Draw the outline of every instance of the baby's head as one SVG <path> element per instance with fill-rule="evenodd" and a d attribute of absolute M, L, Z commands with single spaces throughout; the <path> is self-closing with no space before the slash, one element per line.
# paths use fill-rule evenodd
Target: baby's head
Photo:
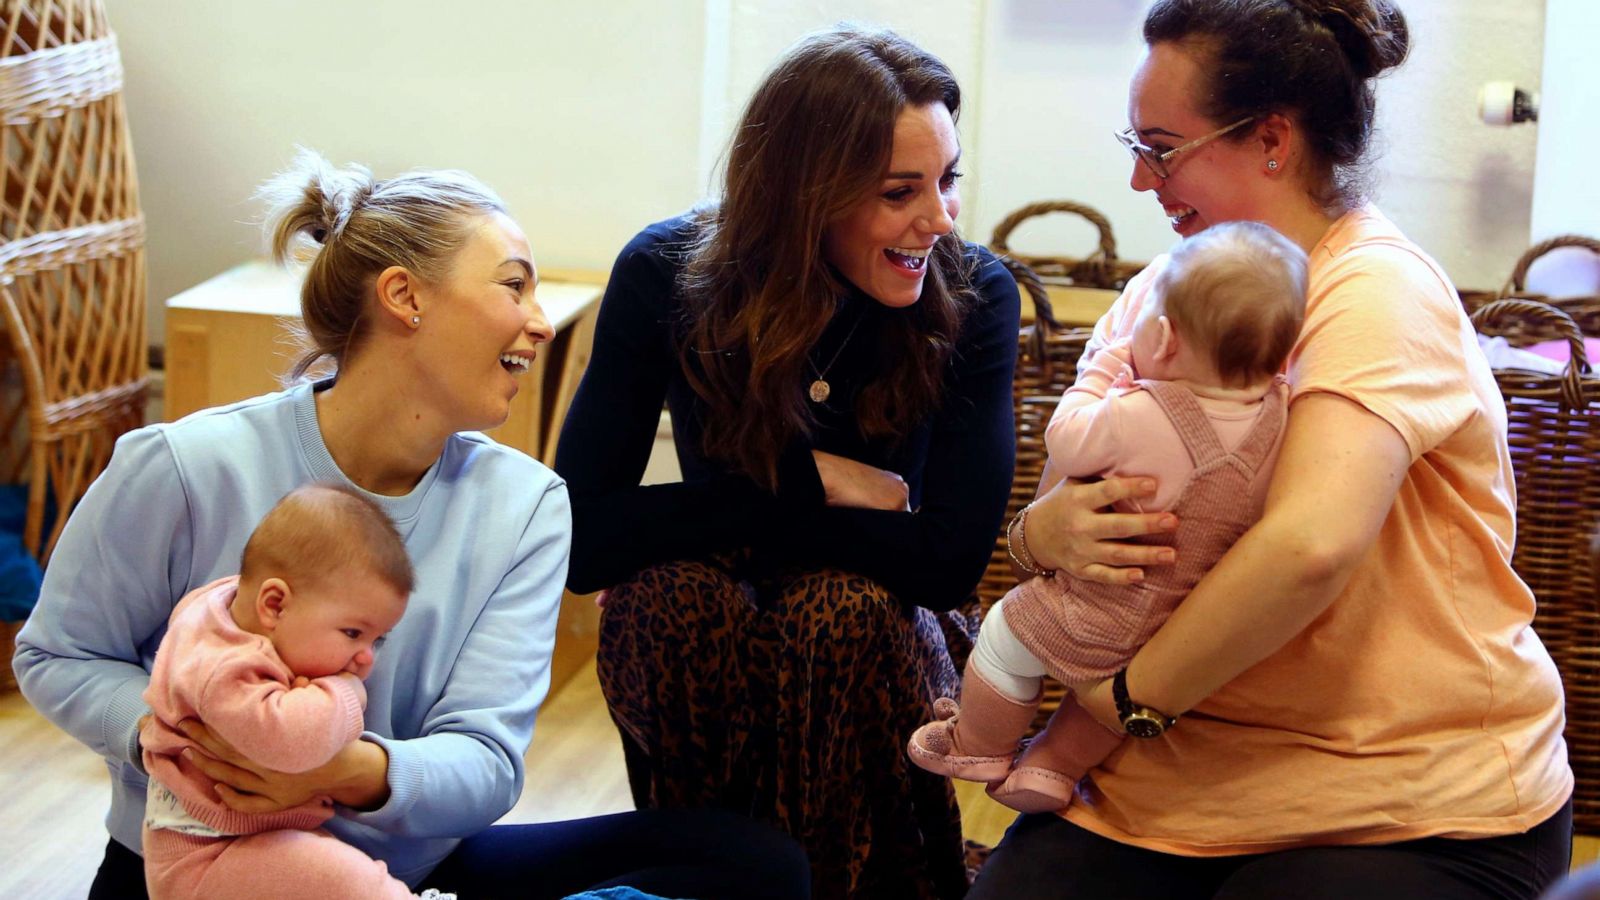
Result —
<path fill-rule="evenodd" d="M 402 539 L 386 514 L 369 499 L 341 485 L 313 484 L 292 490 L 261 521 L 246 544 L 241 564 L 239 591 L 233 606 L 234 619 L 246 630 L 268 637 L 283 662 L 298 676 L 314 678 L 346 671 L 364 679 L 371 670 L 378 641 L 400 620 L 415 581 Z"/>
<path fill-rule="evenodd" d="M 1246 221 L 1217 224 L 1181 242 L 1171 253 L 1169 264 L 1157 277 L 1136 325 L 1133 344 L 1134 366 L 1140 377 L 1162 380 L 1181 379 L 1220 387 L 1245 388 L 1264 384 L 1282 370 L 1304 320 L 1307 256 L 1299 246 L 1264 224 Z"/>

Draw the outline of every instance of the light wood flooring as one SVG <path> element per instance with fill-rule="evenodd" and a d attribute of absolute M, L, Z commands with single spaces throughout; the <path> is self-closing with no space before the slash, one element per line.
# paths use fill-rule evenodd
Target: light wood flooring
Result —
<path fill-rule="evenodd" d="M 102 821 L 109 803 L 109 774 L 100 758 L 45 720 L 16 692 L 0 693 L 0 796 L 6 797 L 6 811 L 0 822 L 0 895 L 36 898 L 80 898 L 85 895 L 107 840 Z M 554 821 L 632 809 L 619 739 L 607 714 L 592 661 L 581 668 L 542 708 L 527 763 L 527 779 L 522 798 L 502 822 Z M 993 843 L 1011 821 L 1009 812 L 984 796 L 980 788 L 967 796 L 969 837 Z"/>
<path fill-rule="evenodd" d="M 0 694 L 0 795 L 6 798 L 6 811 L 0 820 L 0 896 L 43 898 L 83 898 L 103 851 L 106 837 L 102 822 L 108 803 L 108 775 L 101 759 L 42 718 L 15 692 Z M 548 701 L 541 712 L 527 766 L 528 777 L 522 797 L 503 822 L 552 821 L 632 809 L 618 737 L 607 714 L 591 661 Z M 1010 822 L 1013 814 L 987 798 L 978 784 L 958 783 L 967 836 L 993 845 Z M 1600 837 L 1578 837 L 1574 850 L 1574 866 L 1600 858 Z"/>

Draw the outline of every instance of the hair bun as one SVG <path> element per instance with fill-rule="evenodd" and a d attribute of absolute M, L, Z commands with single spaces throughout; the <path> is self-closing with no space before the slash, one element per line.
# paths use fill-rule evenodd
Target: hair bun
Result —
<path fill-rule="evenodd" d="M 1403 63 L 1409 51 L 1409 32 L 1404 16 L 1391 0 L 1288 0 L 1292 5 L 1327 28 L 1337 41 L 1358 76 L 1364 79 L 1372 78 Z"/>
<path fill-rule="evenodd" d="M 264 184 L 258 193 L 268 204 L 267 227 L 274 258 L 280 261 L 301 255 L 293 249 L 296 236 L 304 235 L 321 248 L 339 238 L 354 212 L 370 199 L 378 184 L 365 167 L 352 164 L 339 169 L 313 151 L 300 147 L 291 166 Z"/>

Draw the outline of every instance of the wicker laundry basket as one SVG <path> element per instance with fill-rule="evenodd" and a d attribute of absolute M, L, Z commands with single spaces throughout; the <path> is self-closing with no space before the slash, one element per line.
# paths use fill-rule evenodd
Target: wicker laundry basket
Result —
<path fill-rule="evenodd" d="M 1541 258 L 1552 251 L 1563 248 L 1581 248 L 1600 255 L 1600 240 L 1583 235 L 1569 234 L 1553 237 L 1532 246 L 1519 257 L 1505 283 L 1496 291 L 1464 289 L 1459 292 L 1463 304 L 1469 313 L 1488 303 L 1502 299 L 1514 298 L 1535 300 L 1548 303 L 1561 309 L 1574 319 L 1585 334 L 1592 336 L 1600 335 L 1600 297 L 1577 297 L 1553 298 L 1527 290 L 1527 277 L 1533 265 Z M 1553 326 L 1541 318 L 1534 317 L 1523 320 L 1520 324 L 1545 329 L 1547 333 Z M 1519 340 L 1518 323 L 1514 316 L 1505 326 L 1512 330 L 1502 335 L 1512 342 Z"/>
<path fill-rule="evenodd" d="M 1111 225 L 1103 214 L 1089 206 L 1071 201 L 1045 201 L 1027 205 L 1006 216 L 996 227 L 989 244 L 996 253 L 1011 257 L 1029 267 L 1047 291 L 1054 306 L 1055 322 L 1071 326 L 1092 325 L 1116 297 L 1129 278 L 1141 270 L 1145 264 L 1122 261 L 1118 257 Z M 1097 230 L 1098 244 L 1092 252 L 1083 257 L 1019 254 L 1010 249 L 1011 234 L 1024 222 L 1055 213 L 1064 213 L 1080 216 Z M 1024 303 L 1023 322 L 1031 321 L 1031 308 Z"/>
<path fill-rule="evenodd" d="M 1561 309 L 1534 301 L 1515 299 L 1489 302 L 1471 316 L 1480 332 L 1518 342 L 1559 335 L 1569 342 L 1572 357 L 1560 376 L 1510 369 L 1496 370 L 1495 377 L 1507 404 L 1508 436 L 1517 493 L 1517 525 L 1513 567 L 1534 592 L 1538 605 L 1534 626 L 1561 671 L 1567 702 L 1566 740 L 1575 777 L 1574 821 L 1577 831 L 1600 834 L 1600 612 L 1597 607 L 1595 566 L 1590 543 L 1600 521 L 1600 385 L 1584 355 L 1583 331 Z"/>
<path fill-rule="evenodd" d="M 15 0 L 6 4 L 0 47 L 0 328 L 10 352 L 0 355 L 0 375 L 8 363 L 19 368 L 26 409 L 27 450 L 25 462 L 9 464 L 25 471 L 31 490 L 23 540 L 42 563 L 48 559 L 69 511 L 108 461 L 116 436 L 142 423 L 147 395 L 144 230 L 121 90 L 123 67 L 100 0 Z M 0 412 L 0 430 L 15 424 L 15 402 Z M 52 502 L 58 514 L 52 527 L 45 529 L 45 510 Z M 5 438 L 0 438 L 0 465 L 5 463 Z M 18 479 L 21 471 L 0 472 Z"/>
<path fill-rule="evenodd" d="M 1012 212 L 996 225 L 989 245 L 994 252 L 1013 256 L 1026 264 L 1045 280 L 1060 279 L 1079 286 L 1114 290 L 1120 290 L 1130 278 L 1144 268 L 1144 263 L 1127 262 L 1118 258 L 1115 240 L 1109 220 L 1094 207 L 1072 201 L 1059 200 L 1031 203 Z M 1013 231 L 1025 221 L 1053 213 L 1069 213 L 1087 220 L 1098 231 L 1098 244 L 1094 251 L 1082 257 L 1014 254 L 1008 245 Z"/>

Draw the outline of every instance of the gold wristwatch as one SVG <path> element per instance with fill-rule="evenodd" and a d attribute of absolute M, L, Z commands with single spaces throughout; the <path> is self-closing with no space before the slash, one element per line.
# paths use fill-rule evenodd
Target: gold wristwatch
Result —
<path fill-rule="evenodd" d="M 1158 737 L 1176 724 L 1177 719 L 1150 707 L 1139 705 L 1130 699 L 1126 683 L 1126 667 L 1114 675 L 1112 686 L 1114 700 L 1121 723 L 1127 733 L 1132 736 L 1146 739 Z"/>

